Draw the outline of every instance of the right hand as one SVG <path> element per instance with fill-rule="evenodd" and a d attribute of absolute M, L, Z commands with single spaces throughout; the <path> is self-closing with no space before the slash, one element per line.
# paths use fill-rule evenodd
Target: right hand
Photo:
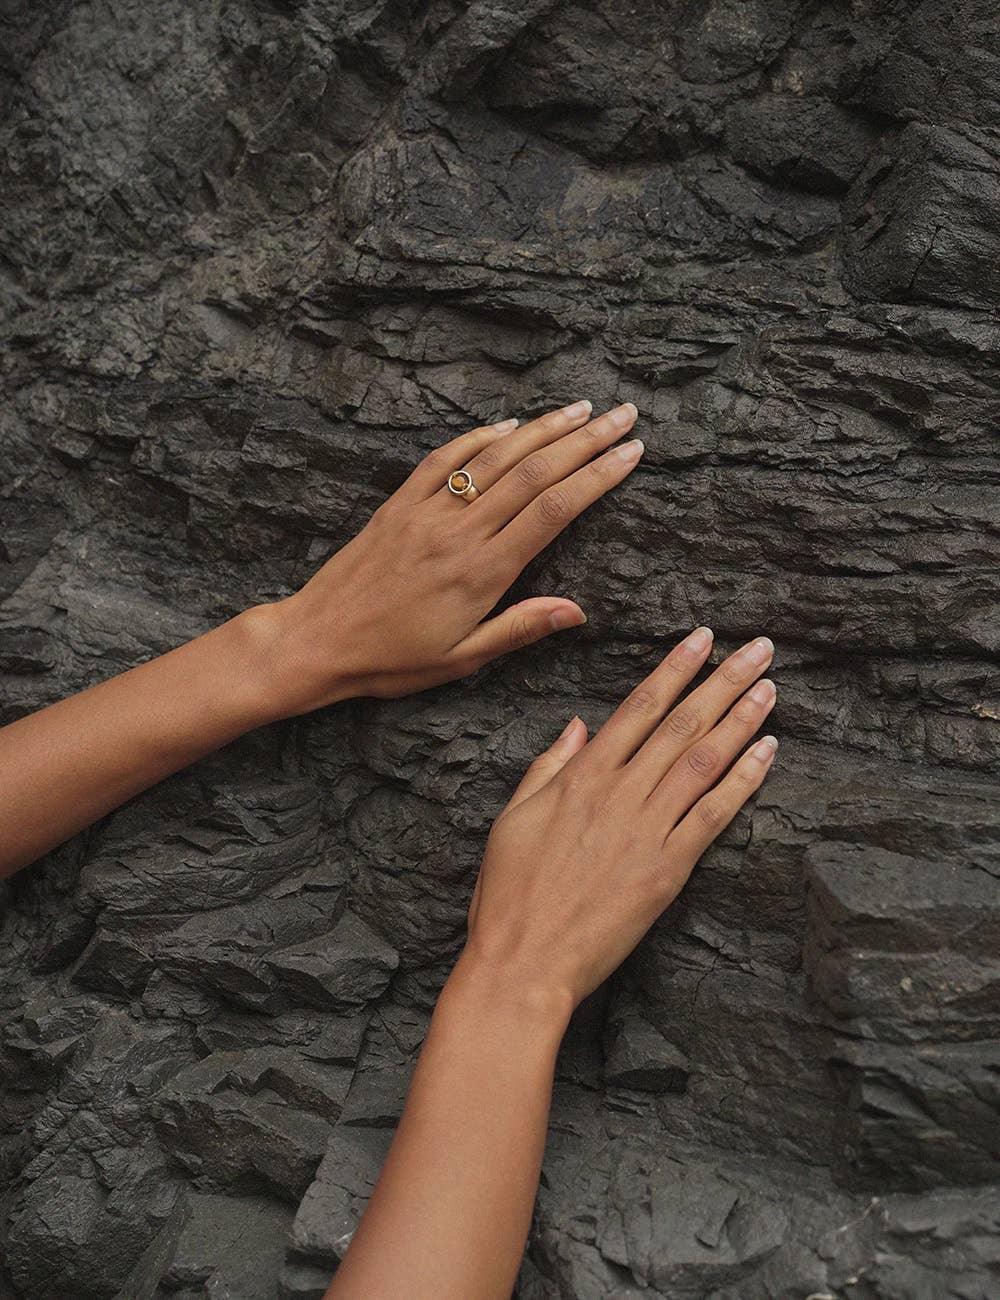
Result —
<path fill-rule="evenodd" d="M 705 682 L 676 703 L 707 658 L 713 641 L 709 629 L 696 629 L 627 698 L 588 744 L 586 724 L 575 717 L 555 743 L 535 760 L 492 829 L 469 911 L 469 937 L 458 966 L 504 980 L 569 1012 L 620 964 L 684 885 L 699 858 L 762 783 L 778 743 L 770 736 L 756 742 L 730 766 L 773 708 L 776 694 L 772 681 L 756 680 L 773 658 L 773 644 L 759 637 L 726 659 Z"/>

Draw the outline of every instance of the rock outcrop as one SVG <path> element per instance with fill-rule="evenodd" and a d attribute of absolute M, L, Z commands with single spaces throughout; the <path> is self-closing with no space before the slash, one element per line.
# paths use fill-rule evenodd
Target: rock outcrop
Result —
<path fill-rule="evenodd" d="M 346 5 L 332 0 L 59 0 L 4 6 L 0 75 L 3 230 L 0 279 L 0 721 L 6 722 L 175 646 L 248 606 L 290 593 L 357 530 L 427 449 L 471 426 L 589 396 L 598 409 L 631 399 L 648 451 L 636 472 L 533 563 L 510 594 L 566 593 L 589 613 L 588 625 L 493 664 L 468 681 L 398 701 L 356 701 L 256 732 L 134 800 L 5 885 L 0 952 L 3 1294 L 29 1300 L 318 1299 L 372 1190 L 440 984 L 455 957 L 484 836 L 525 766 L 577 710 L 593 728 L 674 640 L 701 621 L 715 627 L 718 656 L 759 631 L 776 640 L 778 761 L 770 777 L 621 972 L 580 1010 L 561 1055 L 544 1176 L 518 1290 L 521 1300 L 983 1300 L 1000 1296 L 1000 903 L 997 373 L 1000 284 L 1000 24 L 986 0 L 562 2 Z"/>

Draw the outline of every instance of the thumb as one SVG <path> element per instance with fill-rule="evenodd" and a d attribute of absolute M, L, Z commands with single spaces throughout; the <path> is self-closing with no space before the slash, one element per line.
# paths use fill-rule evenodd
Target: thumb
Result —
<path fill-rule="evenodd" d="M 478 667 L 501 655 L 526 646 L 556 631 L 586 623 L 586 616 L 575 602 L 560 597 L 534 597 L 515 604 L 500 614 L 477 625 L 454 649 L 454 653 L 462 656 Z"/>
<path fill-rule="evenodd" d="M 588 727 L 579 716 L 574 716 L 555 742 L 532 762 L 504 810 L 508 811 L 546 785 L 585 744 L 588 736 Z"/>
<path fill-rule="evenodd" d="M 546 785 L 585 744 L 588 736 L 588 727 L 578 715 L 573 717 L 555 742 L 534 760 L 503 811 L 503 815 Z M 475 885 L 468 912 L 468 924 L 470 931 L 474 924 L 478 911 L 482 882 L 481 871 Z"/>

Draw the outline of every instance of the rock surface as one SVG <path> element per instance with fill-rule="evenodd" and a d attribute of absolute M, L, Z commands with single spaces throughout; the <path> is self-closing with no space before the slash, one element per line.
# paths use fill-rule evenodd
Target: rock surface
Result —
<path fill-rule="evenodd" d="M 529 760 L 578 710 L 593 728 L 674 639 L 702 620 L 717 629 L 717 657 L 760 630 L 777 641 L 777 767 L 623 970 L 580 1011 L 562 1053 L 546 1167 L 518 1291 L 523 1300 L 818 1300 L 988 1300 L 1000 1296 L 1000 901 L 997 377 L 1000 228 L 1000 42 L 995 7 L 980 0 L 805 4 L 790 0 L 394 4 L 58 0 L 4 7 L 0 84 L 4 228 L 0 283 L 0 721 L 8 721 L 165 650 L 255 602 L 289 593 L 351 535 L 426 449 L 474 424 L 590 396 L 597 408 L 634 400 L 647 452 L 637 472 L 530 567 L 511 595 L 565 592 L 589 612 L 586 627 L 497 663 L 467 682 L 396 702 L 356 702 L 259 731 L 138 798 L 6 885 L 0 941 L 3 1295 L 33 1300 L 318 1299 L 353 1229 L 391 1135 L 436 992 L 458 948 L 473 875 L 489 824 Z"/>

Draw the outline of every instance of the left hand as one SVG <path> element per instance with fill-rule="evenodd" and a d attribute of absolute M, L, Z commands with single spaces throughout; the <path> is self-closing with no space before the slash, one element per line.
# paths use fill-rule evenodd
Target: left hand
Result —
<path fill-rule="evenodd" d="M 636 422 L 637 410 L 630 402 L 590 420 L 591 404 L 585 401 L 546 414 L 512 431 L 504 425 L 479 427 L 430 452 L 359 533 L 290 598 L 249 611 L 264 632 L 273 718 L 296 715 L 353 695 L 400 696 L 463 676 L 499 655 L 586 620 L 575 602 L 561 597 L 534 597 L 482 621 L 528 562 L 586 508 L 628 475 L 642 454 L 643 444 L 636 440 L 608 450 Z M 448 490 L 449 475 L 466 469 L 481 495 L 469 502 Z"/>

